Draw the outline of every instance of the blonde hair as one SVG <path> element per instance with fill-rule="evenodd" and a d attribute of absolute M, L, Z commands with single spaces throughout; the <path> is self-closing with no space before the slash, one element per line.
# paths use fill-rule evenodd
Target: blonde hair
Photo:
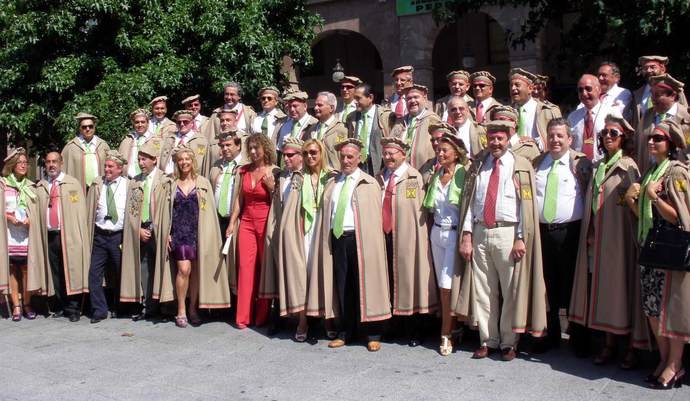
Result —
<path fill-rule="evenodd" d="M 181 175 L 181 171 L 178 164 L 178 158 L 183 154 L 190 154 L 192 162 L 192 167 L 191 174 L 192 178 L 196 178 L 198 174 L 198 165 L 194 150 L 188 149 L 181 149 L 173 154 L 174 170 L 174 178 L 179 179 Z"/>
<path fill-rule="evenodd" d="M 311 145 L 316 145 L 319 149 L 321 157 L 320 166 L 319 166 L 321 171 L 327 171 L 328 167 L 326 151 L 324 143 L 320 140 L 316 139 L 309 139 L 304 143 L 302 147 L 302 152 L 304 156 L 307 148 Z M 305 171 L 311 174 L 311 169 L 305 164 Z"/>
<path fill-rule="evenodd" d="M 14 172 L 14 170 L 19 161 L 19 157 L 23 156 L 28 160 L 28 156 L 26 151 L 22 150 L 17 152 L 14 156 L 5 163 L 2 169 L 2 176 L 7 177 Z"/>

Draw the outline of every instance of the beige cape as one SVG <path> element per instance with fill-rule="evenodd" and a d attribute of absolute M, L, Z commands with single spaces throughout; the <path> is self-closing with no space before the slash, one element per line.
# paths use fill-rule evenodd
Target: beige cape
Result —
<path fill-rule="evenodd" d="M 85 161 L 83 148 L 78 137 L 75 137 L 64 146 L 61 153 L 63 160 L 63 172 L 77 179 L 82 185 L 82 191 L 85 195 L 87 189 L 84 169 Z M 110 149 L 109 145 L 102 139 L 96 136 L 97 140 L 96 150 L 95 152 L 99 169 L 96 177 L 104 174 L 104 166 L 106 154 Z"/>
<path fill-rule="evenodd" d="M 430 141 L 429 126 L 440 122 L 440 118 L 435 114 L 429 111 L 424 111 L 422 116 L 418 118 L 412 140 L 410 144 L 411 148 L 409 152 L 408 161 L 413 168 L 418 169 L 427 161 L 436 156 Z M 407 123 L 405 118 L 397 120 L 391 131 L 391 136 L 393 136 L 406 140 L 407 136 Z"/>

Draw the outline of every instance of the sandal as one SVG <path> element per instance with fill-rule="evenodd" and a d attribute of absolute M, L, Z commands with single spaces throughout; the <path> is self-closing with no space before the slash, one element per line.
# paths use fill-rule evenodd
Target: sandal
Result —
<path fill-rule="evenodd" d="M 297 330 L 294 337 L 294 338 L 296 342 L 301 343 L 306 341 L 308 337 L 308 329 L 303 332 L 300 332 L 298 328 Z"/>
<path fill-rule="evenodd" d="M 13 312 L 12 315 L 12 320 L 13 322 L 17 322 L 21 321 L 22 317 L 22 309 L 20 305 L 17 305 L 13 307 L 13 309 L 16 313 Z"/>
<path fill-rule="evenodd" d="M 439 349 L 439 353 L 443 356 L 447 356 L 451 354 L 453 350 L 452 342 L 451 339 L 451 335 L 442 335 L 441 337 L 441 341 Z"/>
<path fill-rule="evenodd" d="M 615 348 L 612 346 L 605 346 L 599 354 L 594 358 L 593 363 L 596 365 L 603 365 L 607 364 L 612 360 L 615 355 Z"/>
<path fill-rule="evenodd" d="M 24 317 L 29 320 L 33 320 L 36 319 L 37 315 L 35 311 L 34 311 L 29 307 L 25 306 L 24 309 Z M 27 310 L 28 308 L 28 312 Z"/>
<path fill-rule="evenodd" d="M 188 324 L 188 321 L 186 316 L 175 316 L 175 322 L 176 326 L 182 328 L 186 328 Z"/>

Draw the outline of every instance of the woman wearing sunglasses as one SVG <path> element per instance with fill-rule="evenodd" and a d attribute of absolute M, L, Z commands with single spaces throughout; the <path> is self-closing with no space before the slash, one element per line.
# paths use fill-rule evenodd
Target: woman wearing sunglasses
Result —
<path fill-rule="evenodd" d="M 624 197 L 629 187 L 639 180 L 639 170 L 630 155 L 633 144 L 634 130 L 619 113 L 606 116 L 604 128 L 600 131 L 598 143 L 604 158 L 595 163 L 593 175 L 587 193 L 578 254 L 569 314 L 570 321 L 605 333 L 605 345 L 594 359 L 596 365 L 606 364 L 614 358 L 617 348 L 617 338 L 630 337 L 626 352 L 620 363 L 621 369 L 633 369 L 637 364 L 637 356 L 634 348 L 645 347 L 649 342 L 640 306 L 639 289 L 639 270 L 630 268 L 636 264 L 635 229 L 634 215 L 626 205 Z M 588 344 L 580 344 L 584 350 L 588 348 Z"/>
<path fill-rule="evenodd" d="M 647 139 L 648 148 L 652 163 L 640 184 L 634 184 L 626 195 L 626 200 L 631 209 L 638 217 L 638 240 L 641 247 L 649 233 L 655 219 L 661 218 L 674 225 L 680 224 L 685 230 L 690 230 L 690 196 L 688 190 L 690 178 L 685 155 L 686 142 L 681 127 L 673 120 L 665 120 L 657 125 Z M 660 356 L 660 361 L 653 373 L 645 379 L 653 389 L 669 389 L 680 385 L 680 381 L 685 373 L 682 364 L 684 344 L 690 340 L 690 325 L 687 318 L 690 314 L 690 274 L 683 272 L 673 272 L 655 269 L 640 265 L 641 276 L 642 308 L 656 339 Z"/>

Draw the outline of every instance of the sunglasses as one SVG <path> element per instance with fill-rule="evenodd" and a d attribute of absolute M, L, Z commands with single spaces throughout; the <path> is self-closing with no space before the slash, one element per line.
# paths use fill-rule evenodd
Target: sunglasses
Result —
<path fill-rule="evenodd" d="M 486 87 L 487 86 L 489 85 L 486 84 L 473 84 L 472 87 L 474 88 L 478 88 L 482 89 Z"/>
<path fill-rule="evenodd" d="M 355 88 L 355 86 L 353 85 L 341 85 L 341 88 L 345 90 L 350 90 Z"/>
<path fill-rule="evenodd" d="M 193 121 L 191 120 L 178 120 L 177 123 L 179 125 L 186 125 L 191 123 Z"/>
<path fill-rule="evenodd" d="M 320 151 L 316 150 L 308 150 L 310 151 L 305 151 L 304 150 L 303 155 L 316 156 L 320 154 Z"/>
<path fill-rule="evenodd" d="M 283 153 L 283 156 L 287 158 L 291 158 L 300 153 L 296 152 L 293 152 L 291 153 Z"/>
<path fill-rule="evenodd" d="M 666 135 L 656 134 L 652 134 L 654 135 L 650 135 L 647 137 L 653 141 L 651 142 L 658 143 L 663 142 L 668 140 L 668 137 L 664 136 Z"/>
<path fill-rule="evenodd" d="M 615 129 L 607 129 L 605 128 L 601 130 L 600 135 L 602 137 L 608 136 L 612 138 L 616 138 L 620 136 L 622 136 L 622 134 L 619 130 Z"/>
<path fill-rule="evenodd" d="M 93 129 L 94 127 L 94 125 L 92 124 L 90 125 L 82 125 L 81 124 L 80 129 Z"/>
<path fill-rule="evenodd" d="M 259 99 L 262 101 L 269 101 L 274 100 L 274 97 L 270 96 L 263 96 Z"/>

